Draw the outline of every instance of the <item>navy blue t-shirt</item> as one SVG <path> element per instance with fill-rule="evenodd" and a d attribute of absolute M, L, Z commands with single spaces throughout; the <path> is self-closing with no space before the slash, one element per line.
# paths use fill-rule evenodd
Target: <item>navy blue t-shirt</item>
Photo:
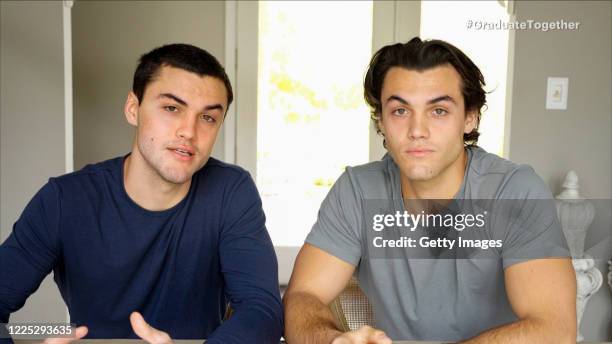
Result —
<path fill-rule="evenodd" d="M 282 333 L 282 310 L 278 285 L 276 256 L 267 231 L 260 198 L 250 175 L 242 169 L 211 158 L 202 169 L 195 173 L 187 196 L 175 206 L 163 211 L 149 211 L 134 203 L 126 193 L 123 181 L 123 156 L 87 167 L 77 172 L 51 179 L 32 199 L 16 223 L 11 234 L 0 248 L 0 322 L 8 322 L 9 315 L 23 306 L 28 296 L 36 290 L 45 276 L 53 270 L 55 280 L 69 311 L 71 322 L 89 327 L 88 338 L 136 338 L 129 321 L 130 312 L 139 311 L 150 325 L 166 332 L 174 339 L 207 338 L 209 343 L 277 343 Z M 228 302 L 234 311 L 230 319 L 221 324 Z"/>

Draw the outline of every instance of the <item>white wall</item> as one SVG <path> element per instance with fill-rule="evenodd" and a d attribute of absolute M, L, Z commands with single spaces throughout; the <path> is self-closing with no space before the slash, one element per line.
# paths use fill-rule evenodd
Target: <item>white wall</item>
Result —
<path fill-rule="evenodd" d="M 4 240 L 10 233 L 13 225 L 29 200 L 50 177 L 63 174 L 65 157 L 64 144 L 64 98 L 63 59 L 62 1 L 0 1 L 0 8 L 0 151 L 0 241 Z M 11 322 L 28 321 L 65 321 L 64 305 L 50 276 L 45 279 L 37 293 L 29 299 L 23 309 L 11 316 Z"/>
<path fill-rule="evenodd" d="M 554 31 L 516 31 L 514 78 L 510 147 L 510 159 L 517 162 L 530 164 L 549 185 L 554 194 L 558 193 L 566 171 L 575 169 L 580 177 L 581 193 L 585 198 L 610 200 L 612 196 L 612 107 L 611 103 L 612 85 L 612 42 L 612 1 L 516 1 L 517 20 L 553 21 L 560 20 L 581 22 L 578 30 Z M 604 285 L 589 301 L 583 319 L 581 327 L 585 340 L 612 341 L 612 294 L 604 280 Z M 610 202 L 596 201 L 596 217 L 586 241 L 587 252 L 598 258 L 597 266 L 604 275 L 608 272 L 606 260 L 612 258 L 610 218 Z M 569 77 L 568 109 L 563 111 L 545 109 L 545 97 L 547 77 Z M 600 242 L 604 235 L 608 241 Z"/>

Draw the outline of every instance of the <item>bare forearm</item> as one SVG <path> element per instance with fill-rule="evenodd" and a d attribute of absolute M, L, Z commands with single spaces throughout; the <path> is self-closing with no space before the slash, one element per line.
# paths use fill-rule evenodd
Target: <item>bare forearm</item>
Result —
<path fill-rule="evenodd" d="M 471 339 L 460 343 L 469 344 L 493 343 L 506 344 L 526 344 L 533 343 L 544 344 L 549 343 L 553 344 L 572 343 L 576 343 L 576 337 L 575 328 L 570 325 L 564 326 L 560 322 L 555 323 L 538 319 L 525 319 L 513 323 L 488 330 Z"/>
<path fill-rule="evenodd" d="M 293 344 L 329 343 L 336 337 L 342 333 L 335 319 L 328 306 L 323 303 L 314 296 L 307 293 L 299 292 L 293 292 L 286 295 L 283 300 L 285 313 L 285 337 L 288 343 Z"/>

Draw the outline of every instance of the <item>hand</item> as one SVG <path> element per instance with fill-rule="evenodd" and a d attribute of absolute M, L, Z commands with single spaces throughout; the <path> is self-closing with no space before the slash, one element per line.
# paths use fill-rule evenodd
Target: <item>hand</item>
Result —
<path fill-rule="evenodd" d="M 86 335 L 88 331 L 87 327 L 83 326 L 82 326 L 75 328 L 75 335 L 74 337 L 62 338 L 49 338 L 44 340 L 43 344 L 67 344 L 72 342 L 73 341 L 78 340 L 82 338 Z"/>
<path fill-rule="evenodd" d="M 173 343 L 169 335 L 162 331 L 156 329 L 150 326 L 144 319 L 141 314 L 137 312 L 133 312 L 130 316 L 130 320 L 132 327 L 134 331 L 140 338 L 149 343 L 154 344 L 169 344 Z"/>
<path fill-rule="evenodd" d="M 383 331 L 373 328 L 369 326 L 362 326 L 357 330 L 344 333 L 333 340 L 331 344 L 368 344 L 372 343 L 377 344 L 392 344 L 391 340 Z"/>

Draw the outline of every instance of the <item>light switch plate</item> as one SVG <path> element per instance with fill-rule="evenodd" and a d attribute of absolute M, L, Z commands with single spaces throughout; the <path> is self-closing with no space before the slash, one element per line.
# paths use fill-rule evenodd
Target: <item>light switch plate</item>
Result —
<path fill-rule="evenodd" d="M 561 110 L 566 110 L 567 108 L 568 89 L 569 79 L 565 77 L 549 77 L 548 79 L 547 86 L 546 109 Z"/>

